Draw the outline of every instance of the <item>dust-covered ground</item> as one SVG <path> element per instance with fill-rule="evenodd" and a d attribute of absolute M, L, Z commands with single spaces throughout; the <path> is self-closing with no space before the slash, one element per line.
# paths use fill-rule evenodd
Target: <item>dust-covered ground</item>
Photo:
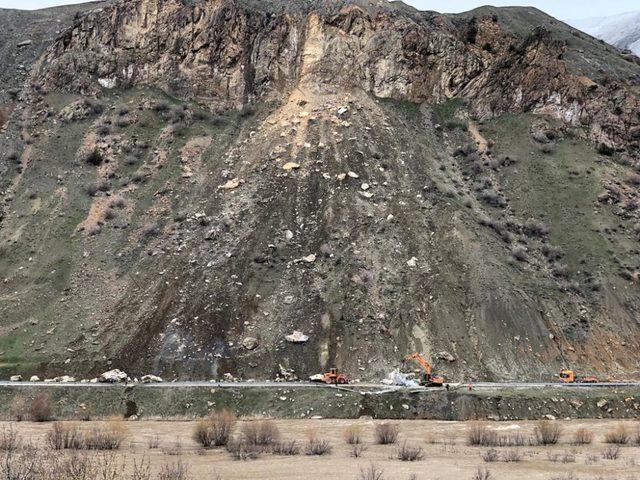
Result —
<path fill-rule="evenodd" d="M 513 438 L 520 433 L 526 446 L 510 447 L 496 447 L 497 461 L 487 462 L 482 458 L 490 448 L 468 446 L 468 431 L 479 424 L 467 422 L 413 421 L 393 422 L 400 427 L 397 443 L 390 445 L 375 445 L 375 428 L 381 422 L 363 419 L 354 421 L 336 420 L 293 420 L 275 421 L 281 441 L 296 441 L 302 451 L 296 456 L 283 456 L 263 453 L 253 460 L 234 460 L 224 448 L 202 450 L 191 437 L 196 422 L 129 422 L 125 424 L 127 436 L 116 456 L 125 460 L 128 472 L 134 463 L 149 462 L 152 478 L 166 465 L 183 464 L 188 470 L 188 479 L 320 479 L 333 478 L 348 479 L 371 478 L 361 476 L 361 471 L 373 467 L 382 473 L 383 479 L 473 479 L 479 469 L 488 470 L 494 479 L 630 479 L 640 477 L 640 447 L 634 445 L 635 436 L 640 430 L 638 422 L 602 420 L 573 421 L 558 421 L 561 431 L 559 444 L 551 446 L 530 446 L 536 422 L 503 422 L 486 424 L 488 428 L 504 438 Z M 23 439 L 43 449 L 52 424 L 20 423 L 3 423 L 2 428 L 14 428 Z M 612 447 L 604 442 L 605 435 L 624 425 L 629 436 L 629 444 L 621 446 L 616 460 L 605 460 L 602 455 Z M 353 447 L 345 442 L 344 430 L 354 425 L 359 425 L 364 448 L 359 458 L 352 457 Z M 333 450 L 325 456 L 312 456 L 304 453 L 310 435 L 329 442 Z M 422 448 L 423 459 L 413 462 L 397 460 L 398 448 L 405 443 L 410 446 Z M 579 446 L 573 445 L 574 433 L 581 428 L 593 433 L 593 444 Z M 108 426 L 102 422 L 67 423 L 87 430 Z M 235 425 L 234 436 L 239 437 L 249 420 L 244 420 Z M 519 461 L 504 462 L 508 456 Z"/>

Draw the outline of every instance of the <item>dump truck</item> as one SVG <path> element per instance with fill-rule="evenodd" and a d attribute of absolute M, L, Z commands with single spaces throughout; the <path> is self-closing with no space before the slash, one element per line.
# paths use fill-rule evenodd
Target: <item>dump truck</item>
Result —
<path fill-rule="evenodd" d="M 567 384 L 572 383 L 599 383 L 599 379 L 593 376 L 582 377 L 576 376 L 574 371 L 569 369 L 564 369 L 560 371 L 559 377 L 562 382 Z"/>

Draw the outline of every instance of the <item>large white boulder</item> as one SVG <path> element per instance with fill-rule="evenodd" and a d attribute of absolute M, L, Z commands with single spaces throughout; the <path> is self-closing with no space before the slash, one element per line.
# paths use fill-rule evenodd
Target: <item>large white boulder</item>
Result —
<path fill-rule="evenodd" d="M 287 342 L 299 344 L 308 342 L 309 338 L 308 336 L 299 331 L 294 331 L 292 334 L 285 336 L 285 338 Z"/>
<path fill-rule="evenodd" d="M 103 373 L 100 375 L 99 380 L 100 383 L 120 383 L 127 382 L 129 379 L 128 375 L 124 372 L 118 369 L 114 369 Z"/>
<path fill-rule="evenodd" d="M 142 383 L 162 383 L 163 379 L 160 377 L 153 375 L 146 375 L 141 378 Z"/>

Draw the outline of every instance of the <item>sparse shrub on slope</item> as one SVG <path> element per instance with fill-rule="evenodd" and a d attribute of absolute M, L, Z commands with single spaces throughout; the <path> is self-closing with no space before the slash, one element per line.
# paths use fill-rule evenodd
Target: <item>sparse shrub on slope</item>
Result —
<path fill-rule="evenodd" d="M 260 420 L 248 422 L 243 424 L 241 430 L 244 440 L 251 445 L 263 446 L 269 446 L 277 442 L 280 438 L 280 433 L 275 423 L 271 420 Z"/>
<path fill-rule="evenodd" d="M 625 445 L 629 442 L 631 437 L 629 431 L 626 426 L 621 424 L 609 431 L 605 433 L 604 439 L 605 443 L 621 445 Z"/>
<path fill-rule="evenodd" d="M 539 445 L 553 445 L 557 444 L 560 438 L 561 434 L 561 428 L 559 424 L 555 422 L 545 420 L 537 423 L 534 429 L 534 436 L 535 442 Z"/>
<path fill-rule="evenodd" d="M 593 432 L 585 428 L 580 428 L 574 433 L 573 438 L 573 445 L 584 445 L 591 444 L 594 436 Z"/>
<path fill-rule="evenodd" d="M 231 412 L 227 410 L 222 410 L 214 412 L 198 422 L 193 433 L 194 439 L 204 447 L 207 448 L 214 446 L 222 446 L 228 444 L 236 424 L 236 416 Z"/>
<path fill-rule="evenodd" d="M 387 423 L 378 423 L 375 427 L 375 439 L 376 443 L 383 445 L 396 443 L 398 437 L 399 431 L 399 427 L 397 424 Z"/>
<path fill-rule="evenodd" d="M 358 480 L 385 480 L 384 473 L 381 469 L 372 463 L 367 468 L 361 468 L 359 473 Z"/>
<path fill-rule="evenodd" d="M 53 420 L 53 402 L 49 396 L 42 394 L 40 394 L 35 397 L 31 403 L 29 410 L 30 416 L 33 422 L 47 422 Z"/>

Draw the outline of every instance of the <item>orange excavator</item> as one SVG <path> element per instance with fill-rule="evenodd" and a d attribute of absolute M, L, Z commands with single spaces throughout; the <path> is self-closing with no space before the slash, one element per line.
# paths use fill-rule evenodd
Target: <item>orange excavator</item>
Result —
<path fill-rule="evenodd" d="M 442 387 L 446 380 L 443 377 L 432 374 L 432 370 L 431 366 L 419 353 L 413 353 L 404 358 L 403 363 L 403 367 L 409 362 L 414 361 L 420 365 L 423 370 L 424 374 L 424 385 L 428 387 Z"/>
<path fill-rule="evenodd" d="M 562 369 L 559 375 L 560 380 L 564 383 L 599 383 L 599 381 L 596 377 L 592 376 L 584 377 L 580 377 L 576 376 L 574 371 L 569 369 Z"/>

